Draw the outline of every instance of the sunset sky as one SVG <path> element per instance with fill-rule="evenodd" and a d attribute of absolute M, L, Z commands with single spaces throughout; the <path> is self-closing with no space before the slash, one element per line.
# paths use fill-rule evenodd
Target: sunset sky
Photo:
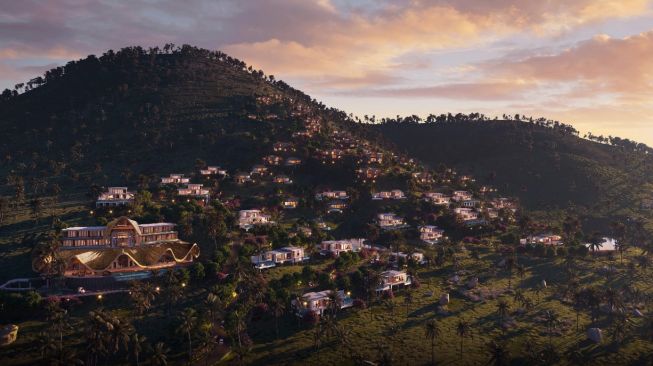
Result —
<path fill-rule="evenodd" d="M 519 113 L 536 117 L 542 116 L 570 123 L 582 131 L 630 138 L 653 145 L 653 0 L 551 0 L 529 1 L 507 0 L 353 0 L 240 0 L 94 1 L 72 0 L 0 0 L 0 88 L 10 88 L 69 60 L 131 45 L 160 46 L 168 42 L 222 50 L 304 91 L 327 104 L 360 115 L 393 116 L 398 115 L 477 111 L 492 115 Z"/>

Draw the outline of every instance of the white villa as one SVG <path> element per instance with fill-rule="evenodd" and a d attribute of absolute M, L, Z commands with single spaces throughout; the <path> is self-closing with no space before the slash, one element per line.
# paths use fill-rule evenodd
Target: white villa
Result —
<path fill-rule="evenodd" d="M 287 166 L 297 166 L 301 164 L 301 159 L 294 157 L 290 157 L 286 159 L 285 164 Z"/>
<path fill-rule="evenodd" d="M 385 229 L 390 230 L 394 229 L 403 228 L 407 226 L 403 218 L 400 217 L 393 213 L 379 213 L 377 216 L 377 222 L 381 229 Z"/>
<path fill-rule="evenodd" d="M 403 191 L 402 191 L 398 189 L 394 189 L 396 190 L 386 191 L 381 191 L 373 194 L 372 197 L 373 200 L 379 200 L 392 199 L 396 200 L 405 199 L 406 197 Z"/>
<path fill-rule="evenodd" d="M 309 258 L 305 256 L 305 252 L 302 247 L 287 246 L 277 249 L 266 251 L 258 255 L 251 256 L 252 263 L 259 269 L 269 268 L 278 265 L 289 263 L 291 264 L 300 263 L 309 259 Z"/>
<path fill-rule="evenodd" d="M 475 199 L 470 199 L 468 200 L 464 200 L 460 203 L 462 207 L 473 208 L 474 208 L 480 205 L 480 201 Z"/>
<path fill-rule="evenodd" d="M 457 202 L 471 200 L 473 196 L 472 195 L 470 192 L 466 191 L 454 191 L 453 193 L 452 200 L 453 200 Z"/>
<path fill-rule="evenodd" d="M 187 184 L 185 188 L 178 188 L 178 196 L 192 197 L 208 199 L 209 195 L 209 189 L 203 188 L 203 184 Z"/>
<path fill-rule="evenodd" d="M 419 226 L 420 238 L 421 240 L 429 244 L 434 244 L 438 242 L 443 238 L 444 230 L 440 229 L 436 226 L 431 225 Z"/>
<path fill-rule="evenodd" d="M 113 206 L 126 205 L 131 204 L 134 200 L 134 193 L 129 191 L 127 187 L 108 187 L 107 191 L 100 194 L 96 202 L 96 207 L 106 207 Z"/>
<path fill-rule="evenodd" d="M 295 311 L 297 316 L 302 316 L 307 312 L 313 312 L 317 314 L 322 315 L 325 310 L 328 311 L 333 305 L 331 304 L 332 298 L 332 290 L 324 290 L 326 291 L 314 292 L 305 293 L 301 298 L 293 299 L 291 303 Z M 340 309 L 348 308 L 353 306 L 353 301 L 350 296 L 350 292 L 345 293 L 344 290 L 338 290 L 335 295 L 335 300 L 337 303 L 337 308 Z"/>
<path fill-rule="evenodd" d="M 402 258 L 403 260 L 408 261 L 410 258 L 419 264 L 425 264 L 426 262 L 424 258 L 424 254 L 419 252 L 416 252 L 409 254 L 402 252 L 391 252 L 389 256 L 389 260 L 392 262 L 397 262 L 398 258 Z"/>
<path fill-rule="evenodd" d="M 528 237 L 520 240 L 520 244 L 532 244 L 555 245 L 562 245 L 562 237 L 559 235 L 549 233 L 547 234 L 541 234 L 533 236 Z"/>
<path fill-rule="evenodd" d="M 432 203 L 438 205 L 448 205 L 451 201 L 451 197 L 448 196 L 438 192 L 427 192 L 425 193 L 424 194 L 424 199 L 431 202 Z"/>
<path fill-rule="evenodd" d="M 169 177 L 162 177 L 161 179 L 161 183 L 164 184 L 178 184 L 176 185 L 186 184 L 190 182 L 190 178 L 186 177 L 185 178 L 183 174 L 170 174 Z"/>
<path fill-rule="evenodd" d="M 345 201 L 339 200 L 331 200 L 327 205 L 327 213 L 341 213 L 347 208 L 347 204 Z"/>
<path fill-rule="evenodd" d="M 285 175 L 278 175 L 274 177 L 273 181 L 277 184 L 291 184 L 293 183 L 292 179 Z"/>
<path fill-rule="evenodd" d="M 234 175 L 234 181 L 239 184 L 242 184 L 251 181 L 251 175 L 248 173 L 239 172 Z"/>
<path fill-rule="evenodd" d="M 209 176 L 216 175 L 225 176 L 227 175 L 227 171 L 217 166 L 209 166 L 205 169 L 200 169 L 200 174 L 204 176 Z"/>
<path fill-rule="evenodd" d="M 299 200 L 296 198 L 289 197 L 282 200 L 281 204 L 284 209 L 293 209 L 297 208 L 299 204 Z"/>
<path fill-rule="evenodd" d="M 268 170 L 268 169 L 265 165 L 257 164 L 258 165 L 254 165 L 251 172 L 252 175 L 256 174 L 260 175 L 264 175 L 267 174 Z"/>
<path fill-rule="evenodd" d="M 391 290 L 399 286 L 407 286 L 412 284 L 412 280 L 410 276 L 406 272 L 402 271 L 393 270 L 389 270 L 381 273 L 381 281 L 379 285 L 375 291 L 379 292 Z"/>
<path fill-rule="evenodd" d="M 479 216 L 478 217 L 478 213 L 471 208 L 463 207 L 459 208 L 454 208 L 454 212 L 460 219 L 464 221 L 468 221 L 477 220 Z"/>
<path fill-rule="evenodd" d="M 365 247 L 365 239 L 359 238 L 355 238 L 353 239 L 331 240 L 322 241 L 317 247 L 321 254 L 325 255 L 328 254 L 332 254 L 337 257 L 342 252 L 357 252 Z"/>
<path fill-rule="evenodd" d="M 264 214 L 261 210 L 255 209 L 249 210 L 239 210 L 239 217 L 238 221 L 239 227 L 247 230 L 252 227 L 256 225 L 264 225 L 272 223 L 270 219 L 270 215 Z"/>
<path fill-rule="evenodd" d="M 263 158 L 264 163 L 268 164 L 269 165 L 275 166 L 279 165 L 283 162 L 283 158 L 279 157 L 281 156 L 273 155 L 268 155 Z"/>
<path fill-rule="evenodd" d="M 316 194 L 315 197 L 317 200 L 330 199 L 339 199 L 344 200 L 349 198 L 349 197 L 346 191 L 345 191 L 339 190 L 341 191 L 324 191 Z"/>

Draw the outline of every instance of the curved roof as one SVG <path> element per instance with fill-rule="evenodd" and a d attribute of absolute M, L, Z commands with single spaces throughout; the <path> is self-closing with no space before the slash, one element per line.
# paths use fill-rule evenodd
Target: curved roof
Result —
<path fill-rule="evenodd" d="M 196 259 L 199 255 L 199 248 L 196 244 L 192 244 L 181 241 L 162 242 L 162 243 L 144 246 L 129 248 L 91 249 L 82 249 L 61 251 L 60 255 L 67 264 L 74 260 L 85 266 L 90 270 L 97 271 L 102 271 L 107 270 L 116 259 L 122 255 L 126 255 L 139 267 L 146 268 L 157 264 L 164 255 L 169 254 L 175 262 L 179 263 L 188 260 L 189 258 Z"/>

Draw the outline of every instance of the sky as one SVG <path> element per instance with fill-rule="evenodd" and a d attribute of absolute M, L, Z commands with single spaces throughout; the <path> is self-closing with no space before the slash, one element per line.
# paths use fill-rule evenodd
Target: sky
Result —
<path fill-rule="evenodd" d="M 572 124 L 582 132 L 624 137 L 653 145 L 653 0 L 258 0 L 47 0 L 0 0 L 0 89 L 11 88 L 67 61 L 127 46 L 151 47 L 174 43 L 221 50 L 273 75 L 328 105 L 362 116 L 393 117 L 397 115 L 482 112 L 490 116 L 517 113 L 528 116 L 549 118 Z"/>

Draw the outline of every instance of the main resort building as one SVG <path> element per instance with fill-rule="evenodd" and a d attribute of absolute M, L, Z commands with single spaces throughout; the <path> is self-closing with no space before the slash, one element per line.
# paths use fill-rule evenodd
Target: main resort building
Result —
<path fill-rule="evenodd" d="M 199 247 L 179 239 L 173 223 L 140 224 L 124 216 L 111 222 L 106 226 L 77 227 L 67 228 L 62 231 L 62 245 L 58 250 L 58 254 L 65 264 L 64 277 L 106 276 L 118 273 L 170 268 L 189 264 L 199 256 Z"/>

